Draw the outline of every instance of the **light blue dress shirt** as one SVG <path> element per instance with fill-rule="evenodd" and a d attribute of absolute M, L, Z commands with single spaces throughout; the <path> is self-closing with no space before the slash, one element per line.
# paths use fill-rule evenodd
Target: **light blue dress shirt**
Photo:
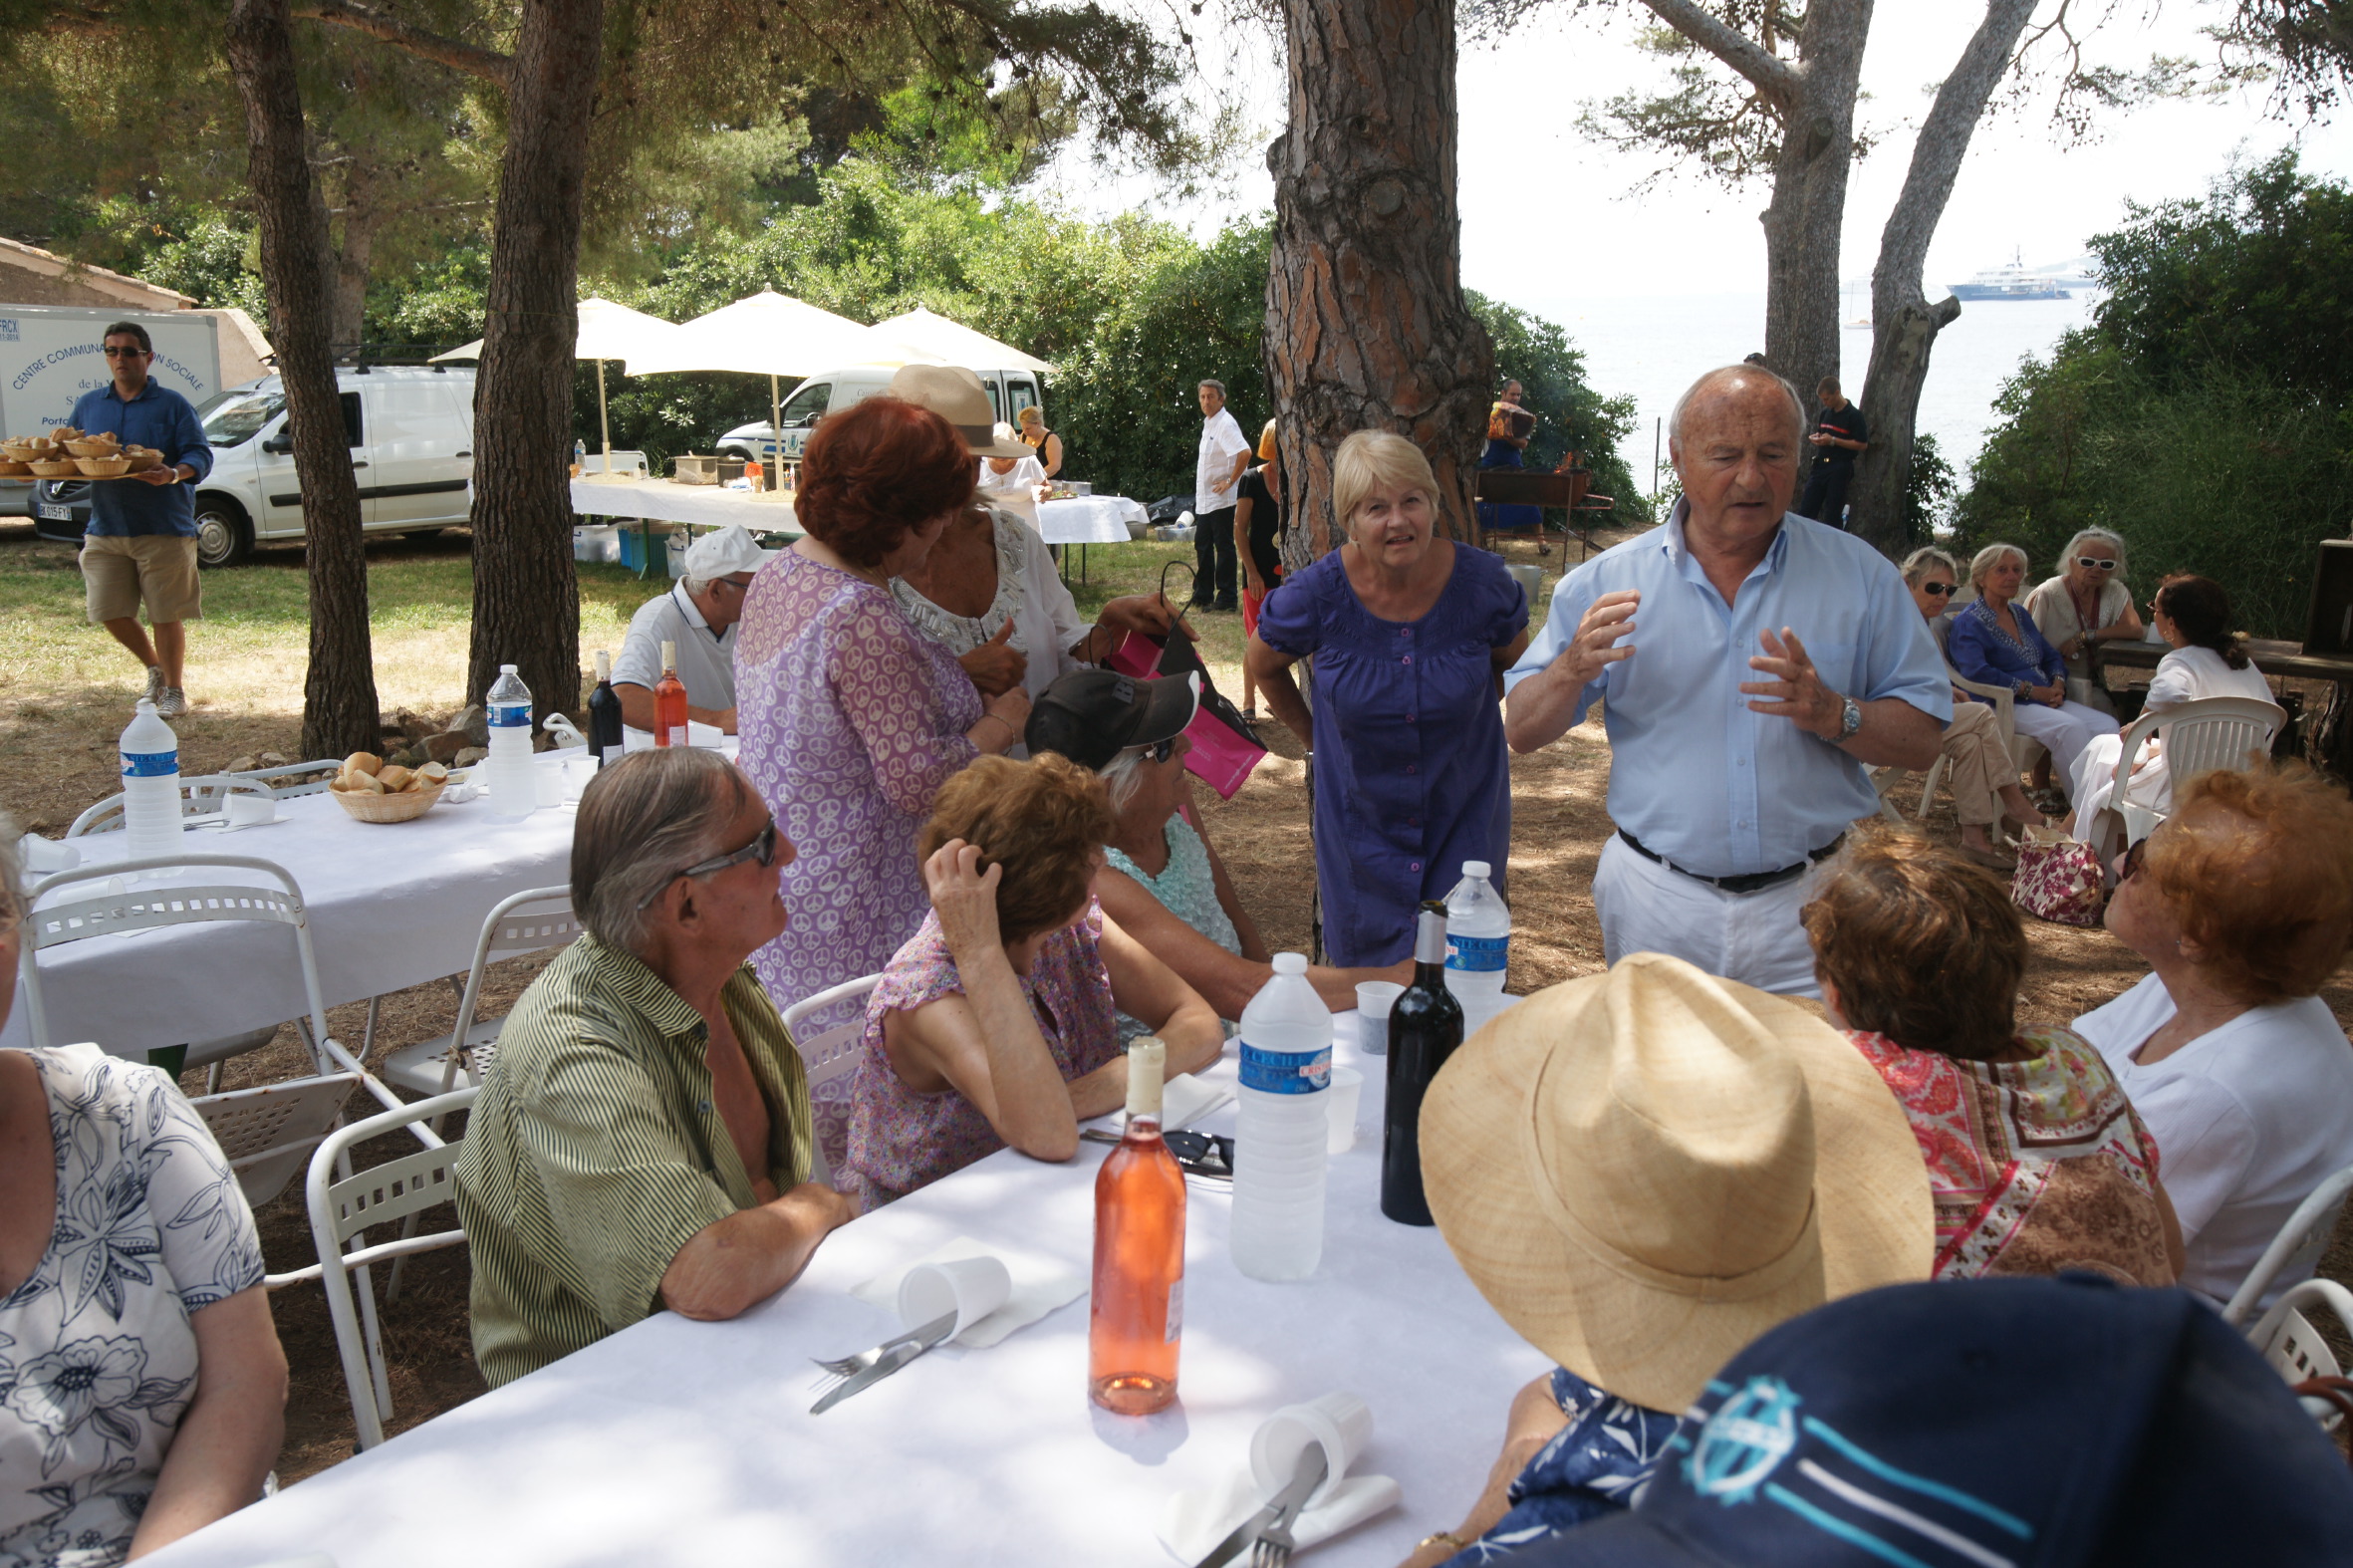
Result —
<path fill-rule="evenodd" d="M 1780 716 L 1750 711 L 1738 684 L 1767 677 L 1749 668 L 1747 658 L 1763 653 L 1760 632 L 1793 629 L 1827 685 L 1862 702 L 1894 696 L 1948 724 L 1953 708 L 1942 657 L 1896 568 L 1870 546 L 1843 531 L 1788 513 L 1768 552 L 1727 605 L 1685 544 L 1686 503 L 1679 501 L 1668 523 L 1593 558 L 1557 586 L 1544 628 L 1506 677 L 1507 689 L 1547 666 L 1567 648 L 1588 608 L 1604 593 L 1639 590 L 1632 657 L 1611 664 L 1579 693 L 1573 725 L 1601 698 L 1613 759 L 1607 807 L 1614 822 L 1681 869 L 1711 878 L 1762 873 L 1796 865 L 1878 806 L 1865 765 Z"/>

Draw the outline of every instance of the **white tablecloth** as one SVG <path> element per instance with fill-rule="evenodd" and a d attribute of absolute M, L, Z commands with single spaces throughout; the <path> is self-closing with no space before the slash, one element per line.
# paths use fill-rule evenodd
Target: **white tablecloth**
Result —
<path fill-rule="evenodd" d="M 1137 501 L 1121 496 L 1091 496 L 1043 502 L 1037 506 L 1037 523 L 1040 533 L 1051 544 L 1093 543 L 1128 543 L 1134 537 L 1129 526 L 1131 521 L 1140 527 L 1147 520 L 1146 508 Z"/>
<path fill-rule="evenodd" d="M 192 830 L 183 835 L 183 851 L 250 857 L 276 862 L 294 877 L 306 902 L 325 1002 L 332 1007 L 467 970 L 482 922 L 496 903 L 518 892 L 568 883 L 574 808 L 544 808 L 515 823 L 493 822 L 487 800 L 437 804 L 420 819 L 391 826 L 358 823 L 325 793 L 278 802 L 279 822 L 234 832 Z M 302 1015 L 305 1006 L 292 936 L 278 924 L 240 921 L 176 926 L 66 943 L 38 955 L 50 1031 L 56 1042 L 92 1040 L 118 1052 L 215 1039 Z M 115 832 L 72 839 L 86 866 L 128 860 L 127 834 Z M 169 886 L 250 885 L 250 873 L 193 871 Z M 0 1037 L 0 1047 L 28 1047 L 27 1010 L 21 997 Z M 100 884 L 74 884 L 46 903 L 97 897 Z M 561 766 L 552 752 L 539 759 L 542 767 Z"/>
<path fill-rule="evenodd" d="M 790 498 L 758 499 L 749 491 L 734 491 L 721 486 L 681 485 L 662 479 L 606 481 L 602 478 L 574 477 L 569 481 L 572 504 L 576 515 L 666 520 L 713 527 L 737 523 L 756 531 L 798 532 L 797 518 Z"/>
<path fill-rule="evenodd" d="M 424 1568 L 424 1564 L 573 1565 L 1169 1564 L 1154 1525 L 1173 1491 L 1207 1486 L 1245 1462 L 1251 1431 L 1278 1407 L 1347 1388 L 1372 1406 L 1376 1433 L 1356 1471 L 1400 1478 L 1404 1506 L 1298 1558 L 1301 1568 L 1388 1567 L 1424 1535 L 1459 1522 L 1497 1452 L 1509 1397 L 1547 1362 L 1503 1325 L 1460 1271 L 1436 1230 L 1393 1224 L 1377 1212 L 1382 1060 L 1371 1059 L 1356 1148 L 1330 1162 L 1324 1261 L 1311 1281 L 1278 1286 L 1241 1277 L 1227 1256 L 1230 1197 L 1220 1184 L 1191 1180 L 1179 1404 L 1157 1418 L 1113 1418 L 1088 1403 L 1085 1296 L 987 1350 L 944 1349 L 816 1418 L 809 1356 L 845 1354 L 898 1331 L 897 1319 L 850 1296 L 850 1287 L 961 1234 L 1050 1255 L 1085 1273 L 1091 1264 L 1092 1180 L 1105 1149 L 1088 1144 L 1069 1166 L 1044 1166 L 1004 1152 L 836 1232 L 795 1285 L 733 1323 L 696 1324 L 666 1312 L 301 1483 L 154 1556 L 156 1568 L 241 1568 L 308 1551 L 329 1552 L 340 1568 Z M 1352 1016 L 1344 1017 L 1339 1060 L 1354 1061 Z M 1230 1132 L 1230 1106 L 1208 1124 Z"/>

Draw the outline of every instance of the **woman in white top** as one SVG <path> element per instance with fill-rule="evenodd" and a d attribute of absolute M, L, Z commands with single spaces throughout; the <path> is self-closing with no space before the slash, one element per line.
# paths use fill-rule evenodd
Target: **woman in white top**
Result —
<path fill-rule="evenodd" d="M 2143 637 L 2143 628 L 2122 573 L 2127 563 L 2125 543 L 2120 536 L 2103 528 L 2081 530 L 2070 539 L 2061 557 L 2061 574 L 2040 584 L 2025 600 L 2029 615 L 2067 662 L 2067 697 L 2114 716 L 2114 705 L 2098 679 L 2091 657 L 2096 643 Z"/>
<path fill-rule="evenodd" d="M 2274 700 L 2264 675 L 2252 665 L 2243 648 L 2243 636 L 2230 630 L 2231 610 L 2225 590 L 2208 578 L 2182 574 L 2164 581 L 2150 605 L 2155 629 L 2173 650 L 2160 662 L 2149 686 L 2143 713 L 2159 713 L 2197 699 L 2227 696 Z M 2069 795 L 2076 806 L 2073 831 L 2078 839 L 2088 839 L 2093 822 L 2108 802 L 2123 742 L 2120 734 L 2093 738 L 2078 758 Z M 2160 734 L 2146 743 L 2132 773 L 2128 793 L 2132 803 L 2163 813 L 2170 808 L 2171 790 Z"/>
<path fill-rule="evenodd" d="M 2353 1165 L 2353 1049 L 2319 992 L 2353 946 L 2353 799 L 2298 764 L 2280 770 L 2266 763 L 2254 772 L 2214 771 L 2189 781 L 2172 817 L 2127 854 L 2104 923 L 2155 971 L 2121 997 L 2073 1021 L 2073 1029 L 2100 1049 L 2158 1146 L 2163 1180 L 2187 1243 L 2181 1282 L 2220 1303 L 2231 1295 L 2298 1204 L 2329 1176 Z M 2271 1296 L 2299 1281 L 2283 1276 Z"/>

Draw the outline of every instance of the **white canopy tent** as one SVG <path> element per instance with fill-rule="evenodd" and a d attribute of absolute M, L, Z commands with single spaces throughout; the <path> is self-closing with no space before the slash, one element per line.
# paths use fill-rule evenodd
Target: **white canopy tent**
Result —
<path fill-rule="evenodd" d="M 1050 374 L 1052 365 L 923 308 L 919 307 L 866 329 L 877 343 L 903 343 L 939 363 L 982 372 L 1022 368 L 1036 374 Z M 875 360 L 871 347 L 862 363 L 890 363 Z"/>
<path fill-rule="evenodd" d="M 804 377 L 839 365 L 939 363 L 930 353 L 794 298 L 764 291 L 682 324 L 671 337 L 630 357 L 627 372 L 632 376 L 696 371 L 720 371 L 768 375 L 771 383 L 771 430 L 778 425 L 780 376 Z"/>
<path fill-rule="evenodd" d="M 655 350 L 681 330 L 677 326 L 603 298 L 595 297 L 579 302 L 575 360 L 593 360 L 597 363 L 602 446 L 607 474 L 611 472 L 611 451 L 605 371 L 607 361 L 625 362 Z M 484 341 L 478 340 L 433 358 L 433 363 L 480 360 Z"/>

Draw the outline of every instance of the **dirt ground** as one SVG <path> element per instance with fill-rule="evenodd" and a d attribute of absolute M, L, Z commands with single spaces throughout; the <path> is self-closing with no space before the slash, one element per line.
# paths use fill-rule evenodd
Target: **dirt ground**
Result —
<path fill-rule="evenodd" d="M 1535 755 L 1511 759 L 1514 823 L 1510 889 L 1515 930 L 1508 989 L 1522 993 L 1602 968 L 1600 935 L 1587 890 L 1609 827 L 1605 807 L 1610 755 L 1595 721 Z M 1299 745 L 1277 724 L 1262 732 L 1273 753 L 1229 803 L 1200 790 L 1205 822 L 1246 903 L 1274 947 L 1306 949 L 1313 876 Z M 392 1431 L 402 1431 L 483 1391 L 467 1340 L 467 1258 L 461 1247 L 409 1260 L 399 1299 L 382 1312 L 395 1404 Z M 352 1421 L 323 1297 L 317 1288 L 297 1287 L 275 1296 L 272 1308 L 294 1372 L 281 1476 L 289 1482 L 335 1463 L 352 1452 Z M 2105 932 L 2028 920 L 2033 959 L 2024 983 L 2021 1020 L 2062 1022 L 2120 993 L 2147 972 L 2136 956 Z M 36 764 L 0 755 L 0 797 L 55 837 L 78 811 L 113 788 L 111 734 L 88 748 L 58 745 Z M 208 766 L 244 750 L 294 750 L 293 721 L 223 718 L 198 727 L 182 744 Z M 393 1048 L 448 1029 L 455 999 L 446 983 L 413 988 L 388 1000 L 378 1048 Z M 313 1260 L 298 1186 L 260 1212 L 265 1255 L 275 1271 Z M 222 1088 L 269 1081 L 301 1071 L 300 1046 L 286 1029 L 270 1048 L 227 1063 Z M 545 960 L 527 957 L 496 968 L 485 1013 L 503 1012 Z M 2342 1230 L 2323 1271 L 2353 1283 L 2353 1230 Z M 329 1024 L 340 1040 L 357 1045 L 366 1009 L 356 1005 L 332 1010 Z M 2342 1024 L 2353 1020 L 2353 982 L 2342 976 L 2324 992 Z M 1950 803 L 1941 797 L 1924 826 L 1933 837 L 1959 838 Z M 1221 688 L 1238 698 L 1238 673 L 1229 661 L 1210 661 Z M 1919 805 L 1916 783 L 1895 797 L 1908 819 Z M 1227 628 L 1205 626 L 1204 644 L 1232 646 Z M 203 1093 L 202 1074 L 190 1073 L 185 1088 Z M 1507 550 L 1534 560 L 1525 544 Z"/>

